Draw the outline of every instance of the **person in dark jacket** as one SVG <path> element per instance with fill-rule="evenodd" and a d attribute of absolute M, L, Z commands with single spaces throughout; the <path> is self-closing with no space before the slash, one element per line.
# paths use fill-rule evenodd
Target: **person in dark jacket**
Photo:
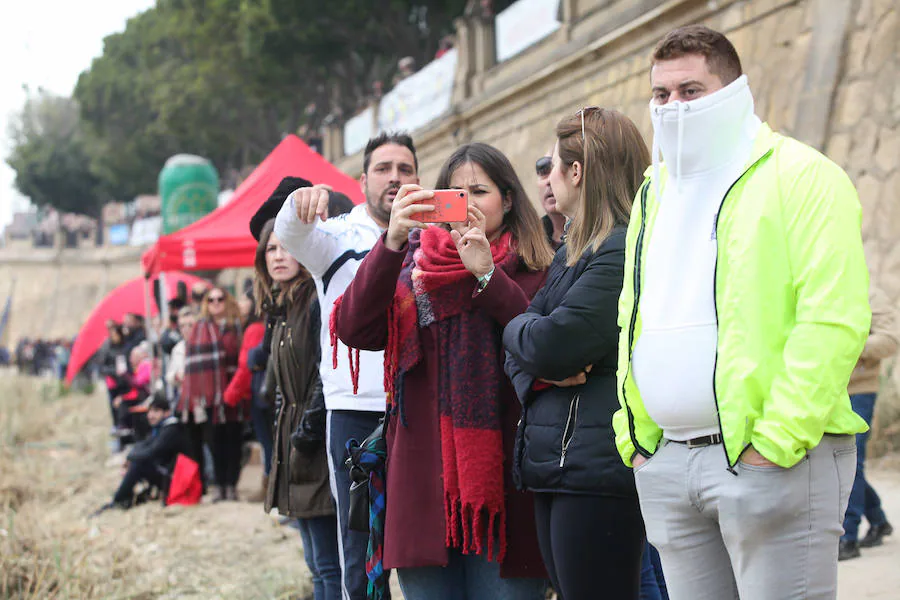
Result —
<path fill-rule="evenodd" d="M 385 430 L 387 449 L 387 481 L 383 549 L 383 568 L 396 568 L 406 600 L 438 600 L 449 598 L 543 599 L 546 580 L 538 549 L 530 494 L 515 491 L 509 466 L 520 408 L 503 369 L 502 328 L 523 310 L 543 283 L 552 255 L 538 216 L 507 158 L 498 149 L 478 142 L 459 147 L 443 165 L 435 187 L 467 190 L 469 198 L 468 222 L 451 224 L 451 231 L 439 226 L 424 226 L 415 217 L 425 217 L 432 192 L 415 185 L 401 186 L 392 204 L 389 227 L 364 260 L 333 312 L 334 331 L 347 346 L 364 350 L 385 350 L 385 381 L 392 413 Z"/>
<path fill-rule="evenodd" d="M 98 372 L 104 379 L 108 392 L 113 431 L 118 427 L 118 414 L 114 403 L 116 398 L 127 392 L 129 388 L 128 375 L 130 371 L 129 350 L 126 344 L 122 327 L 110 319 L 106 324 L 108 336 L 98 352 Z"/>
<path fill-rule="evenodd" d="M 125 345 L 129 355 L 133 348 L 137 346 L 146 339 L 146 334 L 145 321 L 144 317 L 135 313 L 126 313 L 123 318 L 122 329 Z"/>
<path fill-rule="evenodd" d="M 176 417 L 172 415 L 169 403 L 164 393 L 158 393 L 151 402 L 147 414 L 147 419 L 153 428 L 151 437 L 137 444 L 128 455 L 125 465 L 126 471 L 121 483 L 114 495 L 112 501 L 100 509 L 98 513 L 111 508 L 130 508 L 133 502 L 134 490 L 139 483 L 144 482 L 160 489 L 164 487 L 165 480 L 171 473 L 177 456 L 182 453 L 187 453 L 188 447 L 187 438 L 182 426 Z"/>
<path fill-rule="evenodd" d="M 264 464 L 264 472 L 259 492 L 247 499 L 252 502 L 260 502 L 264 500 L 268 484 L 269 468 L 272 450 L 271 423 L 261 419 L 257 413 L 258 389 L 254 387 L 254 381 L 260 382 L 258 378 L 254 379 L 254 371 L 249 357 L 252 350 L 263 342 L 265 331 L 265 324 L 261 321 L 255 300 L 250 294 L 244 293 L 238 300 L 242 325 L 243 335 L 237 370 L 224 394 L 224 400 L 227 405 L 234 408 L 241 408 L 250 414 L 255 435 L 263 450 Z"/>
<path fill-rule="evenodd" d="M 522 487 L 535 492 L 535 511 L 542 556 L 560 600 L 593 600 L 601 589 L 604 597 L 626 600 L 638 598 L 644 530 L 632 473 L 618 458 L 611 421 L 618 404 L 616 389 L 617 340 L 617 305 L 623 279 L 625 235 L 633 198 L 651 158 L 637 127 L 620 112 L 591 107 L 559 122 L 549 181 L 559 209 L 568 217 L 566 243 L 557 251 L 545 284 L 526 312 L 506 325 L 503 340 L 508 353 L 506 368 L 523 406 L 514 469 Z"/>
<path fill-rule="evenodd" d="M 549 178 L 552 168 L 552 147 L 545 155 L 536 160 L 535 167 L 538 190 L 538 197 L 546 214 L 541 219 L 548 240 L 555 253 L 562 244 L 564 233 L 566 218 L 559 210 L 549 182 Z"/>
<path fill-rule="evenodd" d="M 338 544 L 338 524 L 330 486 L 325 440 L 324 397 L 319 373 L 321 317 L 315 283 L 309 272 L 288 253 L 274 233 L 274 217 L 287 194 L 280 185 L 251 222 L 251 231 L 257 239 L 255 294 L 268 317 L 265 338 L 268 342 L 270 377 L 264 387 L 276 390 L 276 412 L 272 463 L 264 508 L 267 512 L 276 507 L 281 515 L 298 519 L 305 558 L 313 579 L 315 600 L 342 600 L 341 565 Z M 333 217 L 347 210 L 335 212 L 329 203 L 329 216 Z"/>

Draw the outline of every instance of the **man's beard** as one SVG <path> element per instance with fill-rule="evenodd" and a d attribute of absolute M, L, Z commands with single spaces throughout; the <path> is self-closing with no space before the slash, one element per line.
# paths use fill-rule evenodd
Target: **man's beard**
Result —
<path fill-rule="evenodd" d="M 387 203 L 388 193 L 399 191 L 399 186 L 389 186 L 374 198 L 367 187 L 366 192 L 366 196 L 368 209 L 371 217 L 377 221 L 387 224 L 390 222 L 391 209 L 391 205 Z"/>

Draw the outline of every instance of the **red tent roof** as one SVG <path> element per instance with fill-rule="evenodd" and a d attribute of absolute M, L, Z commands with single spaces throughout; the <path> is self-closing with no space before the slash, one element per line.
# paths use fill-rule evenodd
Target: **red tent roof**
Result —
<path fill-rule="evenodd" d="M 296 135 L 289 135 L 275 148 L 237 189 L 229 203 L 181 230 L 162 237 L 142 257 L 143 271 L 148 274 L 178 270 L 211 270 L 252 266 L 257 245 L 249 231 L 249 220 L 285 176 L 302 177 L 316 183 L 327 183 L 336 191 L 344 193 L 355 203 L 360 204 L 364 199 L 358 181 L 345 174 L 309 147 Z"/>
<path fill-rule="evenodd" d="M 78 332 L 72 351 L 66 374 L 66 380 L 69 384 L 87 362 L 97 351 L 108 336 L 106 321 L 111 319 L 120 322 L 126 313 L 145 314 L 145 279 L 141 277 L 130 280 L 111 291 L 94 309 Z M 198 282 L 207 283 L 203 280 L 190 274 L 175 272 L 166 275 L 167 295 L 170 300 L 176 297 L 178 292 L 177 283 L 183 281 L 189 290 Z M 156 303 L 151 301 L 151 316 L 158 313 Z M 152 288 L 154 278 L 148 284 Z"/>

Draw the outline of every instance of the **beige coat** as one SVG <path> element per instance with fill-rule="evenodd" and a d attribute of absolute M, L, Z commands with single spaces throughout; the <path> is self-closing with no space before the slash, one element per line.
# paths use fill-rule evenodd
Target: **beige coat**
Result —
<path fill-rule="evenodd" d="M 180 340 L 173 348 L 168 362 L 166 376 L 166 382 L 174 388 L 179 387 L 184 378 L 186 348 L 186 344 L 185 340 Z"/>
<path fill-rule="evenodd" d="M 870 303 L 872 314 L 870 333 L 858 362 L 851 376 L 848 390 L 851 395 L 869 393 L 877 393 L 879 389 L 879 375 L 882 361 L 895 355 L 900 345 L 900 331 L 898 331 L 897 310 L 883 291 L 872 283 L 870 289 Z"/>

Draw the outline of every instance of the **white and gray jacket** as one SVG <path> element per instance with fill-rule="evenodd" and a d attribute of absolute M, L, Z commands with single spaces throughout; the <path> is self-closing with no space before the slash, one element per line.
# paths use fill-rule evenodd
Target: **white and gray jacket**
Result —
<path fill-rule="evenodd" d="M 320 372 L 327 409 L 384 412 L 385 406 L 383 352 L 360 352 L 359 392 L 354 396 L 347 348 L 338 341 L 338 369 L 333 368 L 331 357 L 332 352 L 329 325 L 334 302 L 345 290 L 355 276 L 361 262 L 384 232 L 369 215 L 364 204 L 357 206 L 349 213 L 322 222 L 317 220 L 314 224 L 303 224 L 297 217 L 292 193 L 287 199 L 277 215 L 274 232 L 287 251 L 311 273 L 314 278 L 322 311 L 321 334 L 322 359 Z"/>

